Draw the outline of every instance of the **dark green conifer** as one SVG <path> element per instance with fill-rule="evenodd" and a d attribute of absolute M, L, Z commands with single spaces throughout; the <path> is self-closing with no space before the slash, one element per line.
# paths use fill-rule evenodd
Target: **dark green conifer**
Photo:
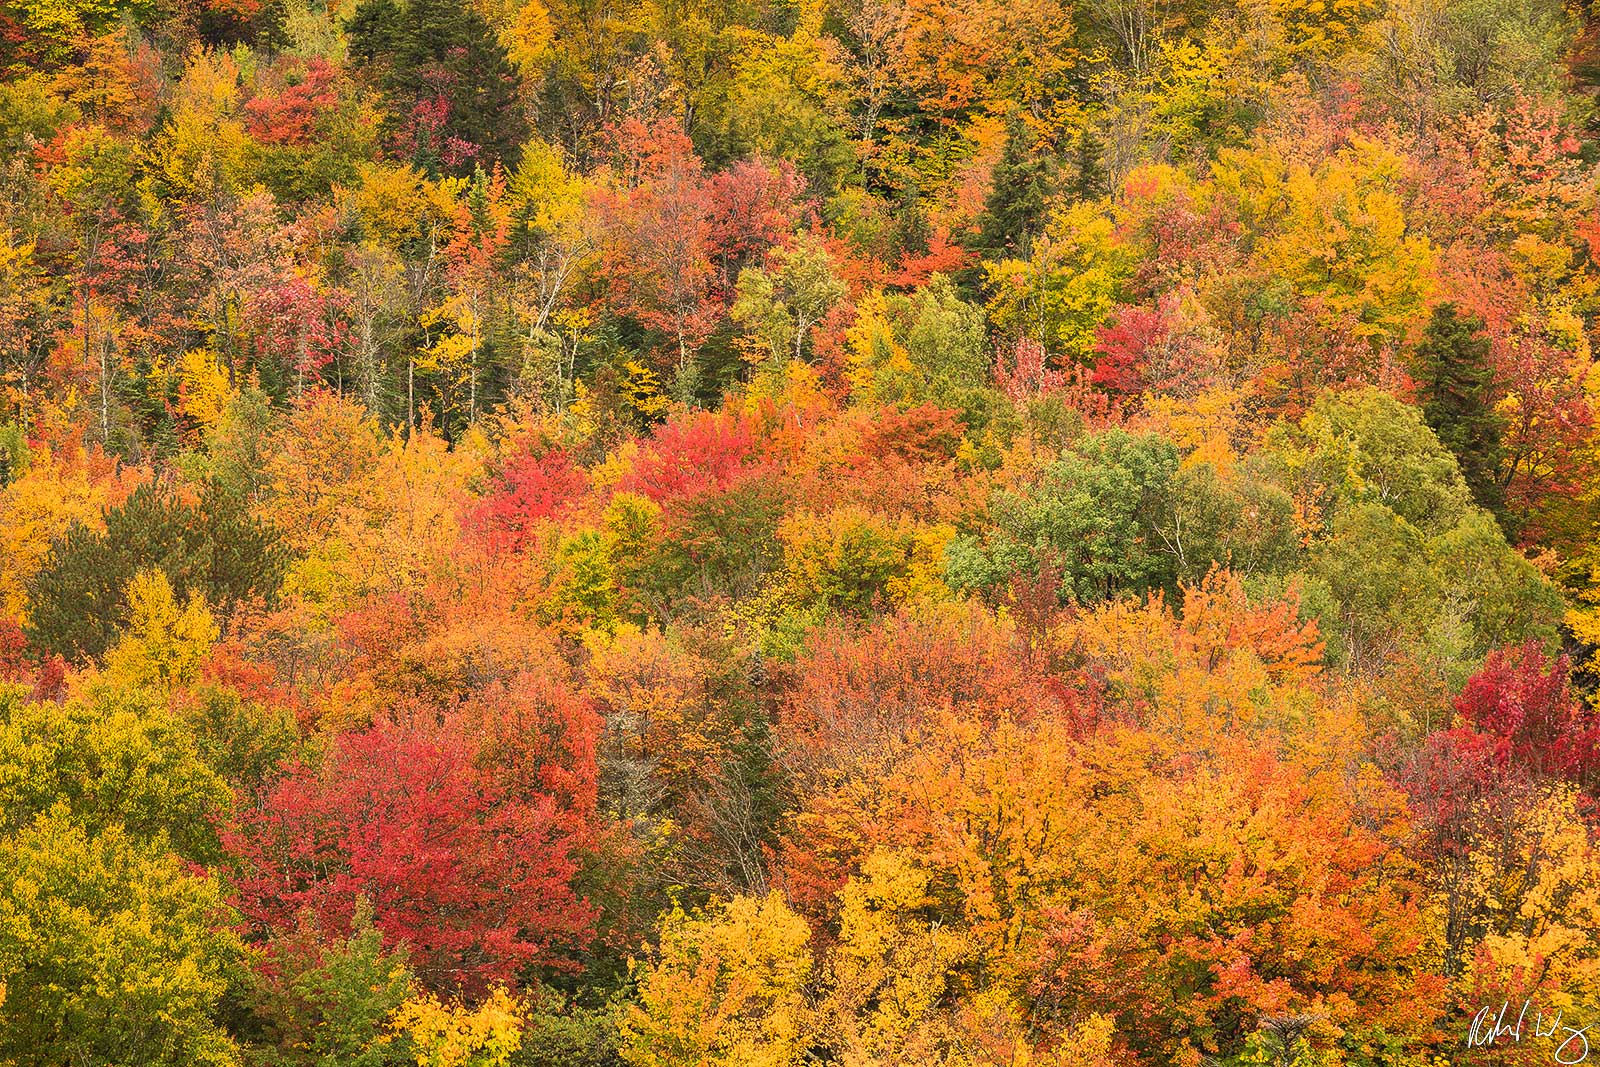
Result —
<path fill-rule="evenodd" d="M 32 647 L 79 663 L 103 653 L 112 643 L 127 614 L 126 590 L 129 580 L 142 569 L 162 570 L 180 601 L 197 592 L 224 620 L 239 602 L 255 595 L 271 598 L 281 582 L 284 562 L 272 532 L 255 520 L 235 495 L 209 487 L 196 507 L 182 501 L 165 486 L 144 485 L 107 514 L 104 533 L 76 522 L 54 544 L 44 566 L 28 583 L 28 638 Z"/>
<path fill-rule="evenodd" d="M 1462 475 L 1480 505 L 1503 519 L 1503 487 L 1500 482 L 1502 421 L 1494 408 L 1490 346 L 1482 320 L 1473 315 L 1461 315 L 1453 304 L 1447 303 L 1437 306 L 1416 350 L 1413 371 L 1425 420 L 1445 447 L 1456 456 Z"/>
<path fill-rule="evenodd" d="M 520 103 L 518 75 L 493 30 L 470 5 L 448 0 L 363 0 L 348 25 L 352 52 L 382 83 L 390 116 L 391 133 L 408 146 L 414 161 L 432 173 L 471 174 L 476 167 L 487 169 L 496 161 L 513 166 L 529 131 Z"/>
<path fill-rule="evenodd" d="M 1013 115 L 1009 121 L 1007 138 L 1002 154 L 993 171 L 992 188 L 979 221 L 980 239 L 984 253 L 991 258 L 1013 255 L 1025 255 L 1028 244 L 1041 228 L 1051 187 L 1052 171 L 1048 159 L 1035 151 L 1032 135 L 1018 115 Z"/>

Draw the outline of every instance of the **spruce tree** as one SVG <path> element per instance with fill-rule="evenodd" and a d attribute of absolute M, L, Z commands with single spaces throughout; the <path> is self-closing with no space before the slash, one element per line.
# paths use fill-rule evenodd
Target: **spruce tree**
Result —
<path fill-rule="evenodd" d="M 1425 420 L 1445 447 L 1456 456 L 1460 470 L 1478 504 L 1503 519 L 1503 489 L 1499 481 L 1502 423 L 1493 406 L 1493 370 L 1490 360 L 1490 346 L 1481 318 L 1460 314 L 1453 304 L 1445 303 L 1436 308 L 1415 353 L 1414 375 Z"/>
<path fill-rule="evenodd" d="M 450 0 L 362 0 L 349 25 L 352 52 L 380 81 L 386 94 L 392 132 L 409 138 L 414 162 L 433 173 L 471 174 L 479 165 L 486 171 L 495 160 L 514 166 L 529 130 L 520 104 L 518 75 L 493 30 L 471 6 Z M 442 101 L 447 106 L 442 116 L 433 110 Z"/>
<path fill-rule="evenodd" d="M 1031 134 L 1019 117 L 1013 115 L 1009 121 L 1007 139 L 1000 159 L 994 167 L 991 190 L 979 219 L 980 239 L 984 253 L 991 258 L 1013 255 L 1026 255 L 1029 241 L 1042 225 L 1052 177 L 1049 160 L 1034 153 Z"/>
<path fill-rule="evenodd" d="M 1079 130 L 1070 161 L 1071 176 L 1062 183 L 1064 193 L 1074 201 L 1092 200 L 1105 195 L 1108 190 L 1108 177 L 1103 164 L 1105 149 L 1101 139 L 1086 125 Z"/>

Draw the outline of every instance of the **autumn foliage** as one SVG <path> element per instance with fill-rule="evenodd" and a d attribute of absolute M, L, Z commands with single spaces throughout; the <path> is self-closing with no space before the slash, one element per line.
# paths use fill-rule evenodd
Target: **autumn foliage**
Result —
<path fill-rule="evenodd" d="M 808 0 L 800 2 L 321 0 L 0 1 L 0 1067 L 1424 1067 L 1566 1062 L 1600 1002 L 1600 120 L 1600 21 L 1587 6 L 1543 0 Z M 1526 1002 L 1545 1013 L 1516 1043 L 1470 1029 L 1481 1008 Z"/>
<path fill-rule="evenodd" d="M 417 977 L 440 991 L 482 992 L 492 980 L 507 981 L 524 965 L 554 961 L 587 939 L 593 915 L 572 890 L 575 839 L 548 792 L 517 796 L 472 766 L 472 753 L 461 739 L 380 727 L 343 736 L 320 768 L 293 767 L 263 796 L 260 808 L 246 815 L 237 831 L 236 848 L 246 873 L 238 881 L 240 912 L 260 929 L 289 929 L 304 909 L 329 933 L 346 936 L 361 900 L 371 902 L 374 924 L 390 944 L 407 944 Z"/>

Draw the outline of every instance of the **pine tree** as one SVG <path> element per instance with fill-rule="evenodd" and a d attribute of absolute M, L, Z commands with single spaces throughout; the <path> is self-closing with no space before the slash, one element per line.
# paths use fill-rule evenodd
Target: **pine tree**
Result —
<path fill-rule="evenodd" d="M 164 486 L 144 485 L 106 515 L 104 533 L 78 522 L 54 543 L 44 568 L 29 581 L 29 640 L 34 648 L 80 662 L 104 653 L 127 615 L 127 584 L 139 570 L 160 569 L 181 601 L 197 592 L 225 618 L 239 601 L 258 594 L 270 599 L 282 579 L 283 559 L 272 533 L 250 516 L 242 501 L 223 490 L 208 488 L 197 507 L 183 502 Z"/>
<path fill-rule="evenodd" d="M 1481 318 L 1460 314 L 1453 304 L 1445 303 L 1436 308 L 1415 353 L 1414 375 L 1425 420 L 1445 447 L 1456 456 L 1462 474 L 1478 504 L 1503 519 L 1503 489 L 1498 477 L 1502 454 L 1501 444 L 1502 424 L 1493 404 L 1493 369 L 1490 362 L 1490 345 Z"/>

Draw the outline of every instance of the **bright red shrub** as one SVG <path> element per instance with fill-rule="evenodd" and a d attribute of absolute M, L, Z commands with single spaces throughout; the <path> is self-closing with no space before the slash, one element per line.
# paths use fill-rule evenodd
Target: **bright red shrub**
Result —
<path fill-rule="evenodd" d="M 466 517 L 466 527 L 482 532 L 495 547 L 516 551 L 525 547 L 538 521 L 557 517 L 582 496 L 588 485 L 588 478 L 565 451 L 555 447 L 538 455 L 522 453 L 506 460 L 495 475 L 493 485 L 487 495 L 470 509 Z"/>
<path fill-rule="evenodd" d="M 7 618 L 0 618 L 0 681 L 18 680 L 23 676 L 26 666 L 26 652 L 27 642 L 22 630 L 15 620 Z"/>
<path fill-rule="evenodd" d="M 515 795 L 475 762 L 473 749 L 458 736 L 380 726 L 338 738 L 321 768 L 298 764 L 226 835 L 230 849 L 242 860 L 235 902 L 255 932 L 291 929 L 306 908 L 323 928 L 347 935 L 359 898 L 369 899 L 386 944 L 407 942 L 418 976 L 435 990 L 477 993 L 494 981 L 510 981 L 524 965 L 559 964 L 590 937 L 596 913 L 571 887 L 577 868 L 573 839 L 553 794 L 525 790 Z"/>
<path fill-rule="evenodd" d="M 1570 692 L 1566 655 L 1550 660 L 1535 642 L 1519 648 L 1497 650 L 1490 655 L 1481 670 L 1469 680 L 1453 703 L 1462 723 L 1457 732 L 1468 731 L 1483 736 L 1499 772 L 1588 783 L 1600 767 L 1600 722 L 1593 711 Z"/>
<path fill-rule="evenodd" d="M 619 485 L 622 490 L 639 493 L 659 503 L 711 489 L 726 489 L 741 471 L 755 460 L 756 445 L 749 427 L 743 419 L 724 414 L 700 411 L 685 418 L 666 422 L 658 428 L 654 438 Z"/>

